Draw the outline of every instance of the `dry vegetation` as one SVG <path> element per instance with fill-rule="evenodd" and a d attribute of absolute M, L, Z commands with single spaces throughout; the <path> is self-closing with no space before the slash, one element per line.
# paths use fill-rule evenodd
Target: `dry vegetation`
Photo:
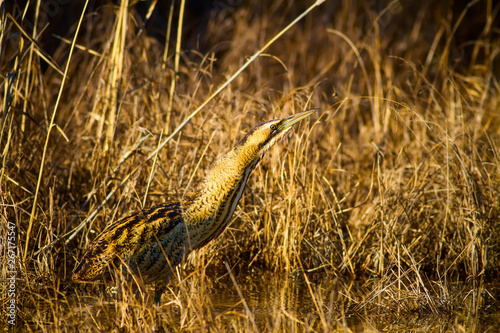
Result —
<path fill-rule="evenodd" d="M 6 5 L 0 21 L 2 98 L 0 144 L 0 187 L 2 278 L 8 277 L 7 221 L 15 223 L 17 254 L 17 330 L 52 331 L 84 330 L 149 331 L 160 324 L 165 330 L 278 331 L 392 330 L 404 327 L 413 329 L 467 331 L 482 330 L 492 325 L 479 320 L 493 294 L 487 287 L 500 275 L 500 115 L 499 4 L 491 0 L 437 4 L 433 1 L 325 1 L 281 37 L 196 115 L 157 152 L 157 147 L 255 52 L 312 4 L 306 1 L 220 1 L 207 3 L 201 10 L 188 1 L 183 21 L 179 22 L 179 5 L 157 4 L 152 15 L 148 16 L 149 3 L 91 2 L 84 13 L 84 1 L 36 9 L 35 3 Z M 220 238 L 188 257 L 158 308 L 127 294 L 109 296 L 101 285 L 80 286 L 71 281 L 71 272 L 94 237 L 107 225 L 127 213 L 181 196 L 184 190 L 202 177 L 206 168 L 256 123 L 315 107 L 322 110 L 298 126 L 289 138 L 270 151 L 254 171 L 231 225 Z M 270 293 L 297 295 L 296 284 L 312 303 L 307 314 L 291 311 L 286 303 L 248 305 L 245 300 L 233 311 L 215 311 L 213 290 L 218 286 L 235 291 L 268 275 L 283 278 Z M 2 312 L 7 304 L 7 283 L 2 283 Z M 433 326 L 432 317 L 452 318 Z"/>

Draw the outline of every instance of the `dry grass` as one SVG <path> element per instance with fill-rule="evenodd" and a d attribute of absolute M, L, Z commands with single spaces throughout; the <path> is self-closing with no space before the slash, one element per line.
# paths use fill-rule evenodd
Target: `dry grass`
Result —
<path fill-rule="evenodd" d="M 0 62 L 2 84 L 0 201 L 2 238 L 2 277 L 8 277 L 8 221 L 15 223 L 17 315 L 17 330 L 60 331 L 107 329 L 118 331 L 148 331 L 159 322 L 166 330 L 273 331 L 317 331 L 394 329 L 417 321 L 414 316 L 454 314 L 448 327 L 456 331 L 484 328 L 476 319 L 488 293 L 484 285 L 500 275 L 500 112 L 498 3 L 486 0 L 453 5 L 396 1 L 382 5 L 364 1 L 323 3 L 277 40 L 226 88 L 197 113 L 161 150 L 156 148 L 258 50 L 313 3 L 278 1 L 257 6 L 241 1 L 214 1 L 203 16 L 187 6 L 183 23 L 178 20 L 179 7 L 167 8 L 160 20 L 161 3 L 150 18 L 142 4 L 124 2 L 120 5 L 90 3 L 87 12 L 82 10 L 84 1 L 72 3 L 54 14 L 30 4 L 26 17 L 20 3 L 2 13 Z M 254 171 L 230 226 L 219 239 L 191 255 L 181 268 L 160 308 L 141 303 L 127 292 L 109 297 L 103 287 L 75 285 L 70 279 L 73 268 L 97 233 L 120 216 L 179 196 L 198 179 L 217 156 L 229 150 L 246 131 L 259 122 L 313 107 L 323 110 L 296 128 L 292 137 L 271 150 Z M 300 282 L 312 302 L 311 315 L 303 317 L 289 313 L 283 304 L 269 304 L 270 320 L 253 314 L 251 306 L 218 314 L 209 293 L 216 279 L 228 273 L 224 262 L 228 263 L 236 281 L 225 280 L 235 291 L 251 270 L 286 275 L 283 291 Z M 466 281 L 470 292 L 454 293 L 450 282 Z M 350 282 L 333 283 L 340 277 L 366 281 L 361 288 Z M 5 308 L 8 283 L 0 287 Z M 157 37 L 156 23 L 170 35 Z M 349 319 L 353 315 L 363 317 L 362 325 Z M 386 326 L 372 322 L 378 313 Z"/>

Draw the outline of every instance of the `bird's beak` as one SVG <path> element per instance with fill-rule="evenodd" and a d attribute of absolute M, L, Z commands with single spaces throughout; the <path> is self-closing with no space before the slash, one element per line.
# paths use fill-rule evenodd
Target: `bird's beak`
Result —
<path fill-rule="evenodd" d="M 312 110 L 307 110 L 296 114 L 284 119 L 284 120 L 279 126 L 279 130 L 282 131 L 287 129 L 303 119 L 304 119 L 309 116 L 313 113 L 319 110 L 320 109 L 310 109 Z"/>

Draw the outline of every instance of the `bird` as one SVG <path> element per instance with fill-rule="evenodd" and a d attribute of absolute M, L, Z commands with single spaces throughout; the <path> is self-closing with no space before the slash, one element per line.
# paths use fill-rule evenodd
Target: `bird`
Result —
<path fill-rule="evenodd" d="M 194 190 L 186 193 L 178 202 L 167 202 L 122 218 L 105 228 L 93 241 L 74 270 L 72 278 L 76 282 L 90 282 L 106 278 L 114 268 L 125 268 L 128 275 L 132 274 L 139 277 L 146 284 L 155 282 L 154 302 L 158 304 L 175 269 L 187 256 L 191 252 L 204 246 L 223 232 L 229 223 L 246 185 L 249 176 L 267 150 L 286 134 L 298 122 L 308 117 L 319 109 L 310 109 L 290 116 L 264 122 L 251 129 L 229 152 L 217 159 L 204 178 Z"/>

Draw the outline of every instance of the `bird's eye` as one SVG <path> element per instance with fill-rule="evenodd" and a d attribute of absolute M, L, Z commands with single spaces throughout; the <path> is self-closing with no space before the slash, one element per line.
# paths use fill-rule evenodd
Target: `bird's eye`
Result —
<path fill-rule="evenodd" d="M 271 128 L 272 132 L 273 131 L 277 130 L 278 127 L 277 124 L 272 124 L 270 128 Z"/>

